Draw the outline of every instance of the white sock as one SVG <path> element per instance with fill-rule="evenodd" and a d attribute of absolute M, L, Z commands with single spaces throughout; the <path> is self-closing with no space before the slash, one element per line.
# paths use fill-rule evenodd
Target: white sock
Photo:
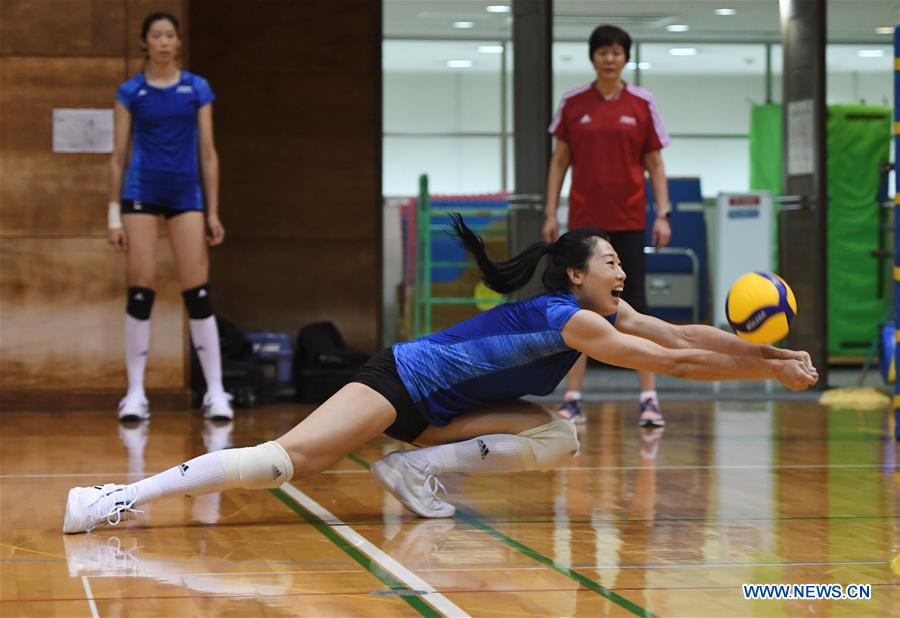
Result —
<path fill-rule="evenodd" d="M 133 498 L 135 505 L 173 494 L 188 495 L 202 495 L 237 488 L 257 489 L 277 487 L 293 478 L 293 465 L 289 455 L 281 446 L 272 441 L 252 447 L 229 449 L 207 453 L 148 478 L 125 487 L 126 495 Z"/>
<path fill-rule="evenodd" d="M 202 455 L 182 464 L 177 465 L 156 475 L 131 484 L 126 489 L 129 493 L 135 491 L 135 504 L 148 502 L 167 495 L 176 494 L 205 494 L 223 490 L 228 488 L 222 486 L 226 479 L 225 468 L 221 458 L 217 452 Z"/>
<path fill-rule="evenodd" d="M 191 337 L 199 358 L 207 386 L 207 394 L 211 397 L 223 395 L 222 375 L 219 336 L 216 321 L 214 315 L 200 320 L 190 319 L 190 329 Z"/>
<path fill-rule="evenodd" d="M 570 390 L 565 393 L 564 401 L 581 401 L 582 397 L 581 391 L 577 390 Z"/>
<path fill-rule="evenodd" d="M 639 398 L 639 402 L 643 402 L 647 400 L 651 400 L 658 401 L 658 395 L 656 390 L 651 390 L 647 391 L 641 391 Z"/>
<path fill-rule="evenodd" d="M 434 474 L 446 472 L 517 472 L 541 470 L 548 470 L 568 460 L 577 451 L 578 443 L 574 427 L 570 421 L 556 420 L 517 434 L 491 434 L 456 443 L 430 447 L 411 452 L 409 456 L 426 461 Z"/>
<path fill-rule="evenodd" d="M 520 453 L 520 438 L 513 434 L 491 434 L 461 442 L 430 447 L 415 451 L 415 456 L 425 458 L 436 475 L 445 472 L 506 472 L 525 471 L 525 461 Z"/>
<path fill-rule="evenodd" d="M 126 313 L 124 327 L 124 343 L 128 383 L 127 397 L 136 397 L 145 398 L 144 383 L 144 377 L 149 347 L 150 331 L 150 320 L 139 320 Z"/>

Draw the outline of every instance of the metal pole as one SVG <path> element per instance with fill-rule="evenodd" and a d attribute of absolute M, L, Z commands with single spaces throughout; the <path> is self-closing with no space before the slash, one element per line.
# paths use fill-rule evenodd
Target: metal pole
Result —
<path fill-rule="evenodd" d="M 825 78 L 826 0 L 780 0 L 784 60 L 783 85 L 783 195 L 780 199 L 779 222 L 779 273 L 790 283 L 802 307 L 802 318 L 795 321 L 786 340 L 787 348 L 808 350 L 819 373 L 818 390 L 828 387 L 827 262 L 827 194 Z"/>
<path fill-rule="evenodd" d="M 420 182 L 420 186 L 422 209 L 420 213 L 422 217 L 423 243 L 423 300 L 424 304 L 423 331 L 420 336 L 431 333 L 432 309 L 431 263 L 432 259 L 431 240 L 431 209 L 428 179 L 428 175 L 422 175 Z"/>
<path fill-rule="evenodd" d="M 894 228 L 894 309 L 895 343 L 893 362 L 897 368 L 900 351 L 900 331 L 897 327 L 900 316 L 900 167 L 897 163 L 900 152 L 900 24 L 894 30 L 894 128 L 895 185 Z M 895 370 L 895 379 L 893 403 L 894 411 L 894 432 L 895 440 L 900 441 L 900 378 Z"/>
<path fill-rule="evenodd" d="M 509 184 L 508 173 L 508 156 L 507 105 L 508 93 L 507 72 L 508 42 L 504 41 L 499 41 L 503 49 L 500 60 L 500 129 L 500 160 L 501 168 L 500 172 L 501 184 L 501 192 L 507 192 Z"/>
<path fill-rule="evenodd" d="M 426 297 L 431 293 L 426 285 L 426 272 L 430 266 L 426 260 L 426 251 L 430 250 L 430 245 L 425 243 L 430 234 L 430 223 L 429 210 L 427 205 L 428 197 L 428 177 L 424 174 L 419 177 L 419 191 L 416 206 L 416 265 L 414 295 L 413 338 L 417 338 L 425 334 L 423 325 L 425 310 Z"/>

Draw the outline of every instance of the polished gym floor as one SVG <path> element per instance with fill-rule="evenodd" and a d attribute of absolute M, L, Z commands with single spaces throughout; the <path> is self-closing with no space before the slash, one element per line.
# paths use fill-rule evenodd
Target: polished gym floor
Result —
<path fill-rule="evenodd" d="M 367 470 L 371 462 L 402 445 L 384 437 L 353 453 L 330 471 L 271 491 L 246 491 L 159 500 L 131 521 L 82 535 L 63 536 L 61 528 L 66 493 L 71 486 L 135 480 L 212 449 L 255 444 L 278 436 L 310 411 L 310 405 L 281 404 L 240 411 L 233 425 L 206 424 L 196 411 L 156 411 L 148 424 L 120 428 L 113 411 L 43 413 L 4 411 L 0 416 L 0 615 L 5 616 L 731 616 L 896 616 L 900 614 L 900 472 L 888 409 L 861 411 L 827 409 L 808 399 L 733 401 L 719 397 L 717 401 L 665 401 L 666 431 L 646 432 L 637 429 L 635 402 L 594 401 L 586 406 L 588 423 L 580 429 L 581 451 L 567 467 L 548 473 L 444 477 L 443 481 L 459 513 L 450 520 L 417 520 L 374 483 Z M 842 593 L 869 589 L 869 599 L 745 599 L 744 584 L 840 584 Z"/>

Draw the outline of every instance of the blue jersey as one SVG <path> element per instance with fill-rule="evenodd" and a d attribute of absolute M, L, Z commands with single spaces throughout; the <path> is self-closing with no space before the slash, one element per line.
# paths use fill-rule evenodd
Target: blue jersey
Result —
<path fill-rule="evenodd" d="M 419 410 L 432 425 L 443 426 L 462 413 L 526 395 L 546 395 L 553 391 L 581 354 L 566 345 L 560 332 L 580 307 L 573 293 L 559 292 L 499 306 L 445 330 L 410 342 L 394 344 L 393 352 L 399 376 Z M 606 318 L 614 323 L 615 314 Z"/>
<path fill-rule="evenodd" d="M 202 209 L 198 168 L 198 110 L 214 100 L 215 96 L 204 78 L 182 70 L 178 82 L 165 88 L 148 85 L 143 71 L 122 84 L 116 94 L 116 98 L 132 115 L 132 157 L 127 171 L 121 198 L 182 210 L 189 209 Z"/>

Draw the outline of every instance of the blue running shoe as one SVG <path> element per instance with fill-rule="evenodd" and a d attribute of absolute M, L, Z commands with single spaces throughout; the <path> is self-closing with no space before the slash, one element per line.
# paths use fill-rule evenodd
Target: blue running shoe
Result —
<path fill-rule="evenodd" d="M 563 403 L 557 411 L 558 415 L 565 420 L 569 420 L 576 424 L 583 424 L 587 421 L 581 410 L 581 400 L 568 400 Z"/>
<path fill-rule="evenodd" d="M 665 421 L 659 407 L 658 401 L 654 399 L 646 399 L 640 403 L 639 409 L 640 409 L 639 425 L 642 427 L 665 427 Z"/>

